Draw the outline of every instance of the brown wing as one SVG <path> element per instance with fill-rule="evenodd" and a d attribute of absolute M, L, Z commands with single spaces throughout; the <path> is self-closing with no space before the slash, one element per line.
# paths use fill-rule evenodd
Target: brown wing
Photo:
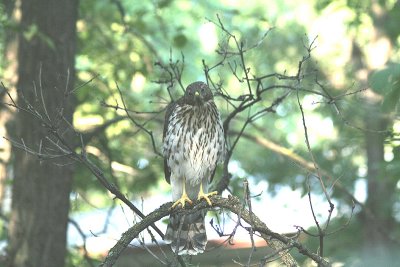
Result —
<path fill-rule="evenodd" d="M 176 106 L 176 102 L 171 102 L 167 107 L 165 116 L 163 134 L 163 142 L 164 140 L 167 132 L 169 121 L 169 119 L 174 110 Z M 164 155 L 164 168 L 165 178 L 168 183 L 170 183 L 170 179 L 171 171 L 167 163 L 167 155 Z"/>

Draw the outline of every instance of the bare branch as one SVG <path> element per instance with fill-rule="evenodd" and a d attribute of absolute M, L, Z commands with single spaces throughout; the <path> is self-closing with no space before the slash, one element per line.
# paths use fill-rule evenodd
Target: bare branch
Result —
<path fill-rule="evenodd" d="M 310 258 L 322 266 L 332 266 L 326 260 L 314 253 L 313 253 L 298 241 L 279 234 L 272 231 L 253 213 L 246 209 L 242 209 L 241 201 L 236 196 L 230 196 L 227 198 L 223 198 L 219 196 L 212 196 L 211 199 L 214 207 L 224 208 L 236 214 L 241 214 L 241 218 L 247 223 L 252 225 L 254 231 L 260 233 L 261 237 L 267 241 L 273 248 L 282 251 L 282 248 L 288 249 L 291 247 L 296 249 L 300 253 Z M 192 213 L 204 209 L 210 209 L 206 202 L 196 201 L 192 209 L 185 209 L 171 210 L 172 202 L 164 204 L 149 214 L 144 219 L 128 229 L 114 247 L 109 251 L 108 255 L 100 266 L 109 267 L 115 263 L 119 256 L 128 245 L 135 238 L 145 229 L 155 222 L 168 215 L 177 213 L 186 214 Z M 287 266 L 298 266 L 298 264 L 293 264 Z M 277 247 L 278 243 L 282 247 Z M 285 256 L 290 256 L 287 252 Z M 294 259 L 292 263 L 295 263 Z"/>
<path fill-rule="evenodd" d="M 68 220 L 71 225 L 77 230 L 83 241 L 83 247 L 84 257 L 90 267 L 92 267 L 96 266 L 93 259 L 89 256 L 89 254 L 87 250 L 86 241 L 87 237 L 86 235 L 80 227 L 78 223 L 74 220 L 70 218 L 69 220 Z"/>
<path fill-rule="evenodd" d="M 145 128 L 143 124 L 139 124 L 130 114 L 127 110 L 127 109 L 123 95 L 117 83 L 116 85 L 122 101 L 124 109 L 126 112 L 126 114 L 128 117 L 135 125 L 136 126 L 145 132 L 150 138 L 154 153 L 162 157 L 163 155 L 158 151 L 152 131 L 151 131 L 146 128 Z"/>
<path fill-rule="evenodd" d="M 128 206 L 135 213 L 142 218 L 146 217 L 142 212 L 121 193 L 116 186 L 108 181 L 102 170 L 89 160 L 82 142 L 81 153 L 75 152 L 75 144 L 69 144 L 59 132 L 59 128 L 54 125 L 52 121 L 48 121 L 42 117 L 38 111 L 27 103 L 28 107 L 26 108 L 16 105 L 12 97 L 8 94 L 12 103 L 8 104 L 21 112 L 25 112 L 29 114 L 46 128 L 49 134 L 46 138 L 60 154 L 49 155 L 47 154 L 39 154 L 34 150 L 27 147 L 24 143 L 20 143 L 10 139 L 14 146 L 22 149 L 28 153 L 38 156 L 41 159 L 53 159 L 61 157 L 67 157 L 81 163 L 91 171 L 102 185 L 109 191 Z M 164 234 L 153 224 L 152 227 L 163 239 Z M 82 135 L 80 135 L 80 139 L 83 140 Z"/>

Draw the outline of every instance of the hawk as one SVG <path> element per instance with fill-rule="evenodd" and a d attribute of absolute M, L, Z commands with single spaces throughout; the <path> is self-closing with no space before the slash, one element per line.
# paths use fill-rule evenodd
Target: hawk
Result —
<path fill-rule="evenodd" d="M 210 206 L 212 205 L 209 196 L 217 194 L 217 192 L 208 193 L 208 187 L 213 178 L 217 164 L 223 162 L 225 155 L 225 143 L 223 127 L 219 112 L 214 102 L 212 92 L 204 82 L 194 82 L 187 87 L 184 96 L 168 105 L 166 112 L 163 137 L 164 170 L 166 179 L 172 188 L 173 208 L 180 205 L 184 207 L 186 202 L 192 204 L 192 200 L 197 200 L 205 199 Z M 171 215 L 164 240 L 170 244 L 173 251 L 179 255 L 194 255 L 204 252 L 207 241 L 205 226 L 205 219 L 206 211 L 201 211 L 190 214 L 184 215 Z"/>

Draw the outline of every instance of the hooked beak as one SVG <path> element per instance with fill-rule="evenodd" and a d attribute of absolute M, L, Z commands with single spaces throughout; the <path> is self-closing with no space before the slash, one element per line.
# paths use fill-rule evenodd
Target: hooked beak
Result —
<path fill-rule="evenodd" d="M 196 103 L 199 105 L 201 105 L 203 103 L 203 99 L 199 92 L 197 90 L 194 94 Z"/>

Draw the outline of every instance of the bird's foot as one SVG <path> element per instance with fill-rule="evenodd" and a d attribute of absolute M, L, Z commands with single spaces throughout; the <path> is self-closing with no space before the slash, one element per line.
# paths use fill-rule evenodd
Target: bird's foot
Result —
<path fill-rule="evenodd" d="M 186 193 L 184 192 L 181 197 L 181 198 L 174 202 L 174 203 L 171 207 L 171 209 L 175 208 L 177 205 L 181 204 L 182 208 L 184 208 L 185 204 L 185 202 L 189 202 L 187 203 L 192 204 L 192 202 Z"/>
<path fill-rule="evenodd" d="M 198 195 L 198 200 L 205 199 L 209 206 L 212 206 L 212 203 L 209 197 L 215 195 L 216 195 L 219 193 L 216 191 L 209 193 L 204 193 L 201 189 Z"/>

